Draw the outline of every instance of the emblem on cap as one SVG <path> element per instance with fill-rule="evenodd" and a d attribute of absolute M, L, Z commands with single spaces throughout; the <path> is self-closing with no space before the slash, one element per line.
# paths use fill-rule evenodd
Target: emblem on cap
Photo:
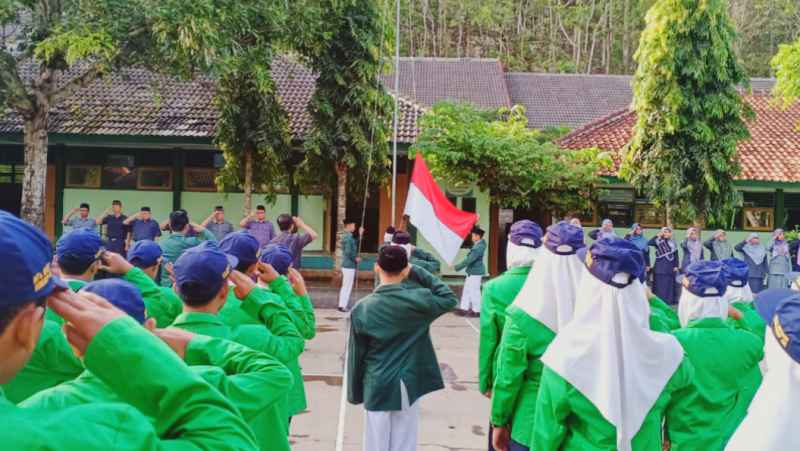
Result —
<path fill-rule="evenodd" d="M 587 267 L 591 268 L 591 267 L 593 263 L 593 259 L 591 251 L 587 251 L 586 254 L 585 259 L 585 263 Z"/>
<path fill-rule="evenodd" d="M 41 271 L 37 273 L 33 276 L 33 281 L 34 291 L 39 291 L 45 287 L 49 281 L 52 275 L 49 262 L 47 263 Z"/>
<path fill-rule="evenodd" d="M 231 271 L 232 270 L 230 265 L 227 265 L 221 276 L 222 279 L 226 279 L 230 275 Z"/>
<path fill-rule="evenodd" d="M 784 349 L 788 348 L 791 338 L 787 336 L 782 327 L 779 320 L 777 315 L 773 320 L 773 330 L 776 337 L 779 342 Z"/>

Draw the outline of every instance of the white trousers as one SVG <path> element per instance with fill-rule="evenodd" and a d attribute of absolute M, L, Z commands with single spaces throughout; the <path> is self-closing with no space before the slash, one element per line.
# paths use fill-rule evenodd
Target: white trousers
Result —
<path fill-rule="evenodd" d="M 363 451 L 417 451 L 419 415 L 419 401 L 409 406 L 407 391 L 401 381 L 401 401 L 402 411 L 365 411 L 364 443 Z"/>
<path fill-rule="evenodd" d="M 347 308 L 348 306 L 353 287 L 356 274 L 356 269 L 342 268 L 342 283 L 339 295 L 339 308 Z"/>
<path fill-rule="evenodd" d="M 467 275 L 465 281 L 463 288 L 460 306 L 461 310 L 468 311 L 470 310 L 476 313 L 480 313 L 481 305 L 481 288 L 482 276 L 478 275 Z"/>

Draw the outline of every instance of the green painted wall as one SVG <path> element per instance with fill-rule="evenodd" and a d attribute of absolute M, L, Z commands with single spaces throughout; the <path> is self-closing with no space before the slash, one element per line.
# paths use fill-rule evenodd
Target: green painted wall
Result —
<path fill-rule="evenodd" d="M 92 218 L 100 215 L 106 208 L 110 207 L 113 200 L 120 200 L 123 205 L 123 210 L 126 215 L 136 214 L 142 206 L 151 206 L 153 217 L 160 222 L 167 218 L 172 210 L 172 191 L 116 190 L 82 189 L 65 188 L 63 195 L 64 214 L 73 208 L 77 208 L 81 202 L 90 203 Z"/>
<path fill-rule="evenodd" d="M 325 214 L 327 207 L 324 197 L 320 195 L 300 195 L 298 201 L 298 215 L 312 228 L 318 233 L 319 237 L 317 240 L 308 245 L 305 249 L 309 251 L 322 251 L 324 242 L 324 228 Z"/>

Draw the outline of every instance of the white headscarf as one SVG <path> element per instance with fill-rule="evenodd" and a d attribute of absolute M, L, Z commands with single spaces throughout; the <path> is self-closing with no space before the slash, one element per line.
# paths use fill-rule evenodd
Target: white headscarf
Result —
<path fill-rule="evenodd" d="M 744 286 L 739 287 L 731 285 L 728 286 L 724 294 L 723 299 L 729 304 L 736 302 L 744 302 L 748 303 L 752 302 L 754 297 L 752 292 L 749 286 L 749 284 L 745 283 Z"/>
<path fill-rule="evenodd" d="M 506 264 L 507 268 L 510 268 L 526 266 L 531 266 L 539 255 L 542 247 L 534 248 L 526 246 L 517 245 L 510 241 L 507 242 L 506 257 Z"/>
<path fill-rule="evenodd" d="M 797 413 L 797 407 L 800 403 L 800 364 L 791 359 L 778 343 L 772 332 L 768 330 L 764 346 L 766 369 L 763 381 L 750 406 L 746 417 L 734 434 L 725 449 L 727 451 L 779 451 L 800 449 L 800 417 Z"/>
<path fill-rule="evenodd" d="M 651 331 L 649 325 L 650 308 L 642 284 L 637 280 L 625 288 L 616 288 L 587 273 L 583 278 L 579 290 L 580 308 L 576 310 L 573 321 L 561 330 L 542 357 L 542 362 L 566 380 L 594 404 L 606 420 L 616 427 L 617 435 L 617 446 L 620 451 L 632 451 L 631 441 L 639 430 L 646 416 L 683 359 L 683 349 L 674 336 Z"/>
<path fill-rule="evenodd" d="M 556 333 L 567 323 L 572 320 L 578 285 L 586 269 L 577 255 L 558 255 L 545 248 L 537 259 L 536 267 L 530 272 L 526 281 L 512 304 L 515 305 Z"/>
<path fill-rule="evenodd" d="M 700 297 L 690 291 L 684 287 L 680 298 L 678 309 L 678 315 L 681 326 L 686 327 L 691 320 L 716 317 L 725 320 L 728 316 L 728 302 L 724 295 L 720 296 Z M 724 293 L 728 293 L 732 287 L 728 287 Z"/>

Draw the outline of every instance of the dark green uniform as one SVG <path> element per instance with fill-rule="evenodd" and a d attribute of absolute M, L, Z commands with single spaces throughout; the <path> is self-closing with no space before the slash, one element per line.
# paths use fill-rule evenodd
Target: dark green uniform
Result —
<path fill-rule="evenodd" d="M 171 233 L 168 237 L 161 239 L 158 243 L 162 250 L 163 257 L 165 262 L 170 262 L 175 263 L 185 250 L 196 246 L 200 244 L 204 241 L 212 241 L 216 242 L 216 237 L 208 230 L 204 229 L 196 236 L 187 237 L 182 233 Z M 160 285 L 166 287 L 171 287 L 172 283 L 167 272 L 162 270 Z"/>
<path fill-rule="evenodd" d="M 483 261 L 486 248 L 486 241 L 482 239 L 475 243 L 464 260 L 453 267 L 458 271 L 464 269 L 467 275 L 486 275 L 486 269 Z"/>

